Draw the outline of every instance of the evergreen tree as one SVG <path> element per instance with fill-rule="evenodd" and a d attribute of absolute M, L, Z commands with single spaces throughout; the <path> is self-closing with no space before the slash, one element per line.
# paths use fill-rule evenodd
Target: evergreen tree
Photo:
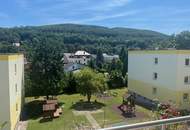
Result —
<path fill-rule="evenodd" d="M 43 39 L 40 43 L 36 44 L 35 49 L 35 53 L 33 53 L 31 66 L 30 71 L 30 76 L 32 92 L 34 96 L 47 96 L 48 99 L 49 97 L 49 95 L 58 95 L 61 90 L 61 83 L 64 72 L 63 65 L 64 67 L 63 60 L 63 54 L 60 48 L 59 43 L 55 43 L 49 39 L 47 38 L 48 39 Z"/>
<path fill-rule="evenodd" d="M 128 71 L 128 52 L 123 46 L 119 55 L 121 62 L 123 63 L 122 72 L 123 78 L 125 76 Z"/>
<path fill-rule="evenodd" d="M 94 59 L 90 59 L 90 60 L 88 64 L 89 67 L 93 69 L 97 68 L 96 67 L 96 64 Z"/>
<path fill-rule="evenodd" d="M 123 64 L 120 59 L 116 60 L 118 59 L 113 59 L 111 63 L 110 62 L 109 71 L 110 72 L 115 70 L 121 73 L 123 68 Z"/>
<path fill-rule="evenodd" d="M 71 93 L 76 93 L 77 89 L 76 91 L 76 86 L 77 82 L 76 84 L 76 79 L 73 73 L 74 72 L 70 72 L 65 76 L 67 77 L 66 80 L 67 78 L 66 83 L 66 89 L 65 87 L 66 91 L 66 92 Z"/>
<path fill-rule="evenodd" d="M 103 65 L 104 61 L 104 59 L 103 54 L 101 49 L 98 49 L 97 53 L 96 62 L 97 67 L 101 69 Z"/>

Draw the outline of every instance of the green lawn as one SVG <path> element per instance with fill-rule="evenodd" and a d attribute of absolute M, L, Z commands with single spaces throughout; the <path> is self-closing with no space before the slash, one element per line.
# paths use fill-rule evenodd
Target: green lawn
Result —
<path fill-rule="evenodd" d="M 100 125 L 102 127 L 106 127 L 111 126 L 117 124 L 124 124 L 135 123 L 145 121 L 152 120 L 152 112 L 146 109 L 136 105 L 136 111 L 139 113 L 136 118 L 126 118 L 119 113 L 117 112 L 119 111 L 115 110 L 117 105 L 118 106 L 122 104 L 123 97 L 122 99 L 122 97 L 127 91 L 127 89 L 114 89 L 116 90 L 111 90 L 111 93 L 118 93 L 118 95 L 110 99 L 104 100 L 102 99 L 97 101 L 99 101 L 105 103 L 105 107 L 103 108 L 102 109 L 106 112 L 104 113 L 106 114 L 102 113 L 93 114 L 93 116 L 97 121 Z M 115 109 L 112 107 L 115 106 Z M 138 117 L 139 116 L 141 117 Z"/>
<path fill-rule="evenodd" d="M 51 121 L 41 123 L 40 120 L 43 118 L 35 116 L 34 117 L 35 113 L 39 113 L 37 109 L 40 109 L 38 108 L 34 108 L 30 107 L 29 110 L 30 111 L 32 112 L 30 117 L 32 118 L 30 120 L 29 118 L 28 129 L 26 130 L 71 130 L 78 124 L 90 125 L 85 116 L 74 116 L 72 112 L 71 105 L 72 107 L 72 102 L 77 102 L 79 99 L 84 98 L 79 95 L 79 94 L 76 94 L 72 95 L 64 95 L 58 96 L 58 100 L 63 104 L 64 108 L 63 107 L 63 112 L 62 116 L 56 119 L 54 119 Z M 31 101 L 32 99 L 30 98 L 25 100 L 29 100 Z"/>
<path fill-rule="evenodd" d="M 73 109 L 72 105 L 81 100 L 86 100 L 86 98 L 78 94 L 66 95 L 64 94 L 57 97 L 60 103 L 64 106 L 63 111 L 63 115 L 60 117 L 51 121 L 46 122 L 42 122 L 39 120 L 43 119 L 39 116 L 42 112 L 40 111 L 41 109 L 38 104 L 36 105 L 33 103 L 29 105 L 28 104 L 29 112 L 29 117 L 30 117 L 27 130 L 72 130 L 77 124 L 81 124 L 89 126 L 91 126 L 85 116 L 75 116 L 72 111 Z M 127 89 L 116 89 L 109 92 L 113 93 L 117 93 L 117 95 L 107 99 L 97 98 L 93 96 L 92 101 L 96 100 L 104 105 L 101 109 L 106 112 L 104 114 L 104 112 L 93 114 L 91 115 L 94 117 L 101 127 L 105 127 L 113 125 L 112 124 L 124 122 L 125 123 L 131 123 L 149 120 L 152 114 L 151 112 L 141 107 L 137 106 L 137 111 L 141 112 L 146 114 L 145 118 L 140 118 L 128 119 L 124 118 L 121 114 L 117 113 L 119 112 L 113 108 L 113 106 L 117 106 L 121 104 L 122 102 L 122 95 L 127 92 Z M 31 103 L 32 100 L 34 103 L 34 98 L 26 98 L 27 102 Z M 40 99 L 36 99 L 37 101 Z M 104 119 L 105 116 L 105 121 Z"/>

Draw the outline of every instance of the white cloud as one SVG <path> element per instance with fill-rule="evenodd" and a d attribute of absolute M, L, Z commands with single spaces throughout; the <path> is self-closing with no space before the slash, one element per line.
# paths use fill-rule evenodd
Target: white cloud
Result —
<path fill-rule="evenodd" d="M 88 8 L 89 10 L 100 11 L 105 11 L 112 10 L 114 8 L 118 7 L 125 6 L 134 0 L 102 0 L 97 6 L 93 6 Z"/>
<path fill-rule="evenodd" d="M 109 19 L 112 19 L 120 17 L 124 17 L 134 15 L 139 12 L 136 10 L 132 10 L 134 11 L 131 11 L 119 13 L 109 15 L 103 14 L 105 15 L 98 15 L 94 17 L 89 18 L 80 20 L 77 22 L 81 23 L 92 22 L 101 21 Z"/>

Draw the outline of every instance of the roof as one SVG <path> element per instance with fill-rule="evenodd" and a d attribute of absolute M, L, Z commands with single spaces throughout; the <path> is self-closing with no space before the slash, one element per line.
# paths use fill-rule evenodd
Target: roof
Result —
<path fill-rule="evenodd" d="M 129 54 L 190 54 L 190 50 L 135 50 L 133 51 L 129 51 Z"/>
<path fill-rule="evenodd" d="M 76 52 L 75 55 L 79 55 L 77 56 L 82 55 L 89 56 L 90 54 L 89 53 L 85 51 L 80 50 Z"/>
<path fill-rule="evenodd" d="M 0 54 L 0 60 L 15 60 L 19 58 L 25 56 L 23 54 L 19 53 L 4 53 Z"/>
<path fill-rule="evenodd" d="M 109 55 L 105 53 L 103 53 L 103 57 L 108 58 L 119 58 L 119 55 Z"/>

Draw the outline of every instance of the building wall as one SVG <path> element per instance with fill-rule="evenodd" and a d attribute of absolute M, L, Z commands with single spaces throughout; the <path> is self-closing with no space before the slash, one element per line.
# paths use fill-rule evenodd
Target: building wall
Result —
<path fill-rule="evenodd" d="M 19 56 L 15 56 L 15 58 L 11 60 L 9 60 L 9 83 L 10 87 L 9 91 L 10 95 L 10 107 L 11 125 L 12 126 L 11 130 L 13 130 L 18 121 L 19 121 L 21 110 L 22 104 L 21 106 L 22 98 L 22 93 L 24 78 L 24 70 L 23 72 L 24 64 L 24 59 L 23 55 L 17 55 Z"/>
<path fill-rule="evenodd" d="M 190 76 L 190 66 L 186 66 L 185 64 L 185 60 L 186 58 L 190 59 L 190 54 L 182 54 L 178 55 L 178 60 L 177 75 L 177 85 L 179 88 L 180 89 L 186 90 L 190 90 L 190 84 L 185 84 L 184 81 L 184 77 L 186 76 Z"/>
<path fill-rule="evenodd" d="M 18 121 L 19 121 L 21 110 L 23 95 L 22 91 L 23 93 L 24 73 L 24 60 L 23 55 L 7 55 L 7 59 L 5 59 L 6 64 L 4 67 L 0 67 L 3 69 L 1 70 L 6 70 L 7 67 L 7 71 L 2 74 L 1 72 L 0 75 L 0 80 L 8 81 L 7 82 L 7 84 L 3 86 L 0 87 L 0 88 L 4 89 L 6 88 L 6 90 L 4 90 L 4 92 L 7 92 L 7 98 L 3 98 L 8 100 L 4 101 L 2 106 L 6 106 L 6 112 L 4 112 L 4 116 L 6 116 L 8 120 L 7 121 L 9 122 L 6 129 L 4 130 L 14 130 Z M 7 75 L 5 80 L 5 76 L 3 75 Z M 2 94 L 3 92 L 2 90 Z M 1 119 L 1 115 L 0 117 Z"/>
<path fill-rule="evenodd" d="M 10 114 L 9 110 L 10 106 L 9 101 L 10 100 L 9 95 L 9 87 L 8 87 L 9 85 L 8 76 L 9 78 L 8 73 L 8 61 L 4 59 L 3 60 L 1 56 L 0 57 L 0 98 L 1 96 L 0 101 L 1 105 L 0 106 L 0 124 L 4 123 L 5 122 L 9 122 L 5 125 L 7 126 L 2 130 L 9 130 L 10 126 Z"/>
<path fill-rule="evenodd" d="M 91 58 L 69 58 L 69 62 L 73 63 L 84 64 L 82 65 L 87 65 L 90 59 Z"/>
<path fill-rule="evenodd" d="M 183 109 L 184 108 L 189 108 L 189 101 L 183 99 L 183 94 L 187 92 L 190 96 L 190 91 L 186 91 L 190 89 L 190 84 L 189 86 L 184 84 L 184 75 L 189 75 L 190 73 L 189 67 L 185 66 L 185 58 L 190 56 L 190 50 L 188 54 L 186 50 L 184 54 L 182 51 L 169 51 L 165 50 L 167 51 L 147 51 L 149 52 L 143 51 L 129 52 L 128 75 L 128 85 L 130 90 L 135 92 L 141 95 L 151 99 L 157 99 L 160 101 L 165 102 L 169 102 L 173 105 L 177 106 Z M 157 80 L 153 79 L 153 74 L 155 71 L 158 75 L 158 76 Z M 155 64 L 154 61 L 155 58 L 158 58 L 158 64 Z M 156 88 L 156 92 L 155 94 L 155 90 Z"/>

